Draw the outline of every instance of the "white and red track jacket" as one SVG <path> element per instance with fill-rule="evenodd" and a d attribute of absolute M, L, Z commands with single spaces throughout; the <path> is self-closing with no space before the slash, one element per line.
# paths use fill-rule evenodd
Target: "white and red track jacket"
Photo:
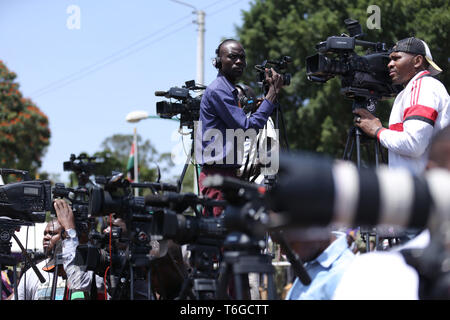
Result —
<path fill-rule="evenodd" d="M 412 173 L 417 175 L 422 173 L 425 168 L 427 162 L 429 146 L 432 138 L 438 131 L 447 126 L 450 122 L 450 109 L 449 105 L 450 101 L 448 92 L 442 83 L 436 79 L 430 76 L 428 71 L 421 71 L 412 78 L 404 89 L 397 95 L 392 108 L 389 121 L 389 129 L 382 129 L 378 131 L 377 136 L 380 142 L 389 152 L 389 167 L 403 167 L 409 169 Z"/>

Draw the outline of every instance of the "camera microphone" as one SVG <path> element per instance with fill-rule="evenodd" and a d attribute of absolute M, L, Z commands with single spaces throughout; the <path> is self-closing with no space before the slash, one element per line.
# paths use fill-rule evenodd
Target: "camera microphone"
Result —
<path fill-rule="evenodd" d="M 169 92 L 167 91 L 155 91 L 155 96 L 161 96 L 165 97 L 167 96 Z"/>

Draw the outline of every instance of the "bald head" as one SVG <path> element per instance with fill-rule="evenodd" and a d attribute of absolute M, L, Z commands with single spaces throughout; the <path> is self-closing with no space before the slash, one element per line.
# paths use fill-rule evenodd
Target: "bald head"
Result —
<path fill-rule="evenodd" d="M 241 77 L 246 66 L 246 57 L 245 52 L 242 46 L 238 41 L 231 39 L 227 39 L 220 44 L 216 50 L 217 57 L 216 66 L 219 70 L 230 82 L 234 84 Z"/>

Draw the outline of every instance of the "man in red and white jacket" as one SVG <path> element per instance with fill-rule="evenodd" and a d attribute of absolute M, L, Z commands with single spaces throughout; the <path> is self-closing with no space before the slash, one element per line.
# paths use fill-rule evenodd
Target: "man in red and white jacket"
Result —
<path fill-rule="evenodd" d="M 442 71 L 433 61 L 428 45 L 422 40 L 412 37 L 401 40 L 393 47 L 388 68 L 393 84 L 401 84 L 405 88 L 397 95 L 392 108 L 389 121 L 389 129 L 383 127 L 379 119 L 374 116 L 366 109 L 355 109 L 355 125 L 360 128 L 370 137 L 376 137 L 389 152 L 389 167 L 402 167 L 406 168 L 416 175 L 421 174 L 425 168 L 427 162 L 429 146 L 432 138 L 438 131 L 447 126 L 450 122 L 449 94 L 443 84 L 432 76 L 436 75 Z"/>

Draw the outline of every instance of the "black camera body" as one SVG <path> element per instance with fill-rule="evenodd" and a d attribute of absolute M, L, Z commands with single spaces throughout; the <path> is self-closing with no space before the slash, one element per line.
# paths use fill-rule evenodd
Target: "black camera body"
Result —
<path fill-rule="evenodd" d="M 86 153 L 82 153 L 78 156 L 73 155 L 75 154 L 71 154 L 70 159 L 71 160 L 63 162 L 63 170 L 66 171 L 72 171 L 75 173 L 82 172 L 86 172 L 93 173 L 95 170 L 96 164 L 92 161 L 96 160 L 96 157 L 88 157 Z"/>
<path fill-rule="evenodd" d="M 80 232 L 84 232 L 88 230 L 88 222 L 89 214 L 88 216 L 89 200 L 89 192 L 87 188 L 81 187 L 75 189 L 66 187 L 63 183 L 56 183 L 52 190 L 53 198 L 58 198 L 67 199 L 70 203 L 74 216 L 76 227 Z M 50 212 L 56 217 L 56 211 L 53 205 Z"/>
<path fill-rule="evenodd" d="M 361 27 L 358 21 L 346 18 L 345 23 L 350 35 L 334 36 L 328 37 L 326 41 L 322 41 L 316 45 L 317 54 L 307 57 L 306 62 L 307 75 L 309 80 L 323 83 L 336 76 L 341 76 L 342 94 L 351 99 L 358 97 L 375 98 L 380 100 L 390 98 L 396 96 L 401 90 L 401 86 L 393 85 L 390 78 L 387 66 L 390 60 L 388 51 L 384 43 L 377 43 L 364 41 L 356 39 L 363 35 Z M 357 45 L 371 49 L 371 52 L 363 56 L 358 56 L 354 50 Z"/>
<path fill-rule="evenodd" d="M 169 91 L 156 91 L 155 96 L 163 96 L 169 99 L 173 98 L 180 102 L 160 101 L 156 103 L 156 113 L 162 118 L 171 119 L 173 116 L 180 115 L 180 128 L 186 126 L 189 128 L 193 128 L 194 122 L 198 120 L 200 115 L 200 109 L 201 95 L 194 97 L 191 96 L 190 91 L 207 89 L 203 86 L 196 85 L 194 80 L 184 82 L 186 83 L 182 88 L 176 87 L 169 88 Z"/>
<path fill-rule="evenodd" d="M 77 177 L 78 181 L 80 187 L 83 187 L 90 183 L 89 177 L 93 174 L 95 174 L 98 168 L 97 165 L 104 163 L 104 159 L 97 159 L 97 157 L 89 157 L 86 153 L 82 153 L 77 156 L 71 154 L 69 161 L 63 162 L 63 171 L 70 171 L 74 173 Z"/>
<path fill-rule="evenodd" d="M 123 177 L 123 173 L 113 172 L 111 177 L 96 176 L 96 185 L 89 187 L 89 195 L 88 216 L 105 216 L 115 212 L 117 217 L 128 219 L 129 215 L 146 213 L 144 198 L 139 196 L 133 196 L 132 192 L 131 183 Z"/>
<path fill-rule="evenodd" d="M 271 72 L 270 68 L 273 68 L 276 72 L 280 74 L 283 80 L 283 85 L 286 86 L 290 85 L 291 79 L 291 74 L 286 72 L 288 64 L 292 62 L 292 58 L 289 56 L 284 56 L 279 60 L 264 60 L 261 65 L 256 65 L 255 68 L 258 72 L 257 73 L 257 80 L 261 85 L 264 90 L 265 95 L 268 90 L 268 84 L 265 79 L 266 73 L 266 68 L 269 68 L 268 74 L 270 78 Z"/>
<path fill-rule="evenodd" d="M 52 202 L 51 183 L 47 180 L 33 180 L 27 181 L 16 182 L 0 186 L 0 216 L 6 216 L 11 218 L 29 222 L 36 222 L 40 223 L 45 222 L 46 212 L 51 210 Z"/>

